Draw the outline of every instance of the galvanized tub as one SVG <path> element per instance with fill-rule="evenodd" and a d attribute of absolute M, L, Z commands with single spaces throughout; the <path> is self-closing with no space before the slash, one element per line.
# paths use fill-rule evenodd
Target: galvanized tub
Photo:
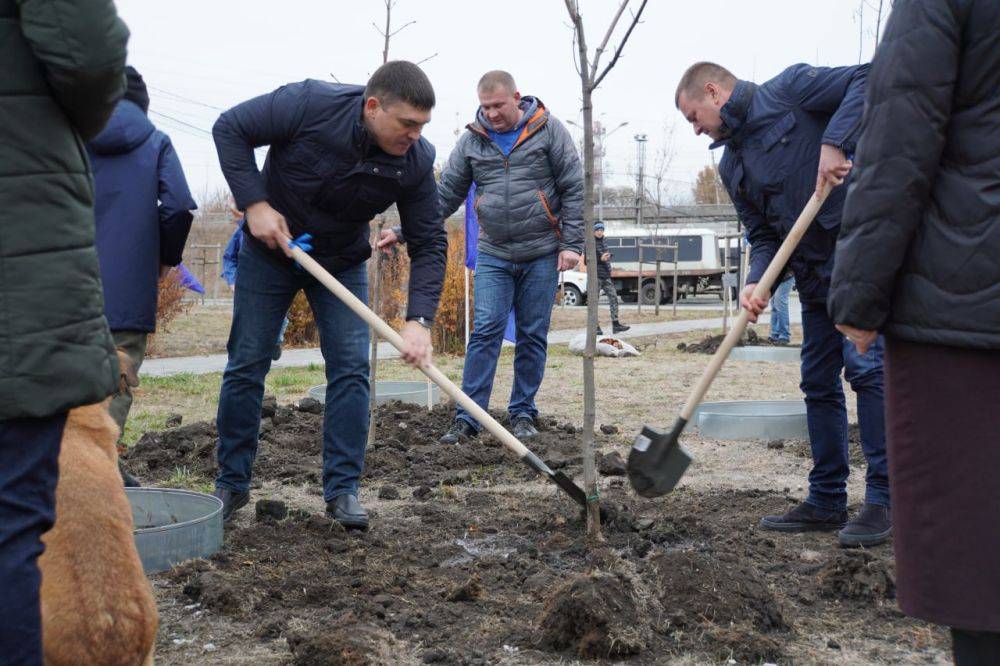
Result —
<path fill-rule="evenodd" d="M 703 403 L 697 408 L 692 420 L 696 423 L 701 435 L 707 438 L 731 440 L 740 439 L 775 439 L 808 438 L 808 431 L 806 419 L 806 409 L 804 400 L 789 400 L 785 401 L 738 401 Z"/>
<path fill-rule="evenodd" d="M 430 408 L 439 403 L 440 399 L 440 388 L 436 385 L 431 383 L 430 398 L 430 404 L 428 404 L 428 384 L 424 381 L 376 381 L 376 404 L 380 405 L 392 401 L 399 401 Z M 308 395 L 321 403 L 325 402 L 326 384 L 309 388 Z"/>
<path fill-rule="evenodd" d="M 132 509 L 136 544 L 146 575 L 165 571 L 182 562 L 194 558 L 211 556 L 221 548 L 223 539 L 222 502 L 214 496 L 186 490 L 157 488 L 125 488 Z"/>
<path fill-rule="evenodd" d="M 742 346 L 733 348 L 730 353 L 729 358 L 734 360 L 768 362 L 778 362 L 799 363 L 801 356 L 801 347 L 795 346 L 758 346 Z"/>

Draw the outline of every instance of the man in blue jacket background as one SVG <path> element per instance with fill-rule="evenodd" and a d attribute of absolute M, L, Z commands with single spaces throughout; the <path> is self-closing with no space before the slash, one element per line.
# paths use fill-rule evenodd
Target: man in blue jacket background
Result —
<path fill-rule="evenodd" d="M 884 542 L 892 534 L 884 428 L 882 343 L 878 340 L 864 356 L 837 330 L 827 313 L 826 305 L 845 194 L 842 184 L 852 168 L 847 155 L 852 154 L 859 136 L 868 64 L 831 68 L 797 64 L 761 85 L 739 79 L 716 63 L 702 62 L 690 66 L 679 83 L 674 101 L 698 135 L 705 133 L 714 141 L 711 148 L 726 147 L 718 170 L 751 242 L 750 270 L 740 304 L 750 311 L 752 322 L 767 306 L 767 299 L 753 299 L 751 293 L 810 197 L 826 183 L 834 188 L 785 268 L 794 274 L 801 299 L 804 338 L 801 361 L 801 388 L 805 396 L 813 462 L 808 498 L 785 515 L 763 517 L 762 528 L 790 532 L 839 529 L 839 541 L 846 546 L 869 546 Z M 857 397 L 861 443 L 868 464 L 865 503 L 859 514 L 847 523 L 848 434 L 846 405 L 841 382 L 842 369 Z"/>
<path fill-rule="evenodd" d="M 104 311 L 116 345 L 127 352 L 138 372 L 144 358 L 148 336 L 155 331 L 158 295 L 158 281 L 170 268 L 180 264 L 196 206 L 190 193 L 180 161 L 168 136 L 155 128 L 148 118 L 149 98 L 142 76 L 130 65 L 126 70 L 127 90 L 105 128 L 86 145 L 94 173 L 96 242 L 104 295 Z M 133 396 L 127 391 L 112 399 L 109 412 L 123 432 Z M 127 485 L 134 481 L 126 475 Z"/>
<path fill-rule="evenodd" d="M 296 293 L 304 288 L 317 323 L 327 380 L 323 435 L 323 486 L 328 515 L 349 528 L 367 528 L 369 516 L 356 497 L 363 467 L 368 425 L 369 379 L 368 334 L 366 324 L 326 288 L 286 257 L 291 239 L 307 232 L 313 236 L 313 257 L 361 300 L 367 301 L 366 261 L 371 253 L 370 220 L 396 203 L 411 263 L 403 358 L 416 366 L 430 363 L 430 330 L 444 280 L 447 240 L 438 204 L 434 170 L 434 147 L 420 135 L 435 103 L 434 91 L 425 74 L 414 64 L 396 60 L 379 67 L 365 86 L 335 84 L 313 80 L 290 84 L 223 112 L 213 129 L 221 166 L 239 209 L 246 211 L 246 225 L 234 298 L 234 311 L 217 417 L 219 469 L 215 493 L 224 502 L 224 519 L 248 502 L 252 464 L 257 449 L 264 381 L 281 323 Z M 255 162 L 254 147 L 270 146 L 262 171 Z"/>

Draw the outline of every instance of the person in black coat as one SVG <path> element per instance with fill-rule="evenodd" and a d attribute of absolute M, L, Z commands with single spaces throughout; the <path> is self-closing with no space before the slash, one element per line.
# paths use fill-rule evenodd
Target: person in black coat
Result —
<path fill-rule="evenodd" d="M 601 222 L 595 222 L 594 231 L 596 242 L 596 253 L 598 258 L 597 267 L 597 272 L 600 288 L 608 298 L 613 333 L 617 334 L 629 330 L 630 326 L 621 323 L 619 319 L 619 299 L 611 275 L 611 254 L 608 250 L 605 240 L 605 225 Z M 596 335 L 603 335 L 602 329 L 598 326 Z"/>
<path fill-rule="evenodd" d="M 872 66 L 854 181 L 847 196 L 828 305 L 831 317 L 860 351 L 866 351 L 880 330 L 886 334 L 887 431 L 899 607 L 910 616 L 952 627 L 956 664 L 1000 664 L 1000 482 L 1000 409 L 1000 115 L 1000 4 L 993 0 L 897 0 Z"/>
<path fill-rule="evenodd" d="M 238 208 L 247 212 L 234 299 L 234 312 L 217 418 L 219 436 L 216 493 L 222 500 L 224 520 L 248 502 L 252 468 L 257 447 L 264 382 L 284 316 L 299 290 L 305 290 L 317 323 L 327 379 L 323 434 L 323 486 L 328 515 L 349 528 L 367 528 L 369 516 L 357 498 L 367 439 L 369 391 L 369 327 L 342 302 L 289 258 L 291 240 L 307 233 L 313 237 L 313 258 L 364 302 L 368 295 L 366 261 L 371 254 L 370 221 L 393 204 L 397 205 L 411 263 L 406 323 L 400 331 L 405 343 L 401 357 L 415 365 L 427 365 L 431 356 L 430 332 L 444 280 L 447 240 L 439 209 L 434 170 L 434 147 L 420 135 L 436 102 L 432 85 L 418 66 L 396 60 L 379 67 L 365 86 L 306 80 L 247 101 L 223 113 L 212 128 L 222 168 Z M 253 148 L 269 146 L 263 170 L 258 170 Z"/>

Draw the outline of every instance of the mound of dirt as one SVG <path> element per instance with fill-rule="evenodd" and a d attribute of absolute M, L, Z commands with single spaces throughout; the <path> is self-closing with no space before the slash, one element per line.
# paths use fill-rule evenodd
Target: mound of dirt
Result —
<path fill-rule="evenodd" d="M 725 336 L 723 335 L 716 335 L 714 336 L 708 336 L 697 342 L 693 343 L 686 343 L 682 342 L 677 345 L 677 349 L 688 353 L 713 354 L 717 351 Z M 759 336 L 754 329 L 748 329 L 745 337 L 738 342 L 736 346 L 793 346 L 791 345 L 777 345 L 769 340 L 768 338 Z"/>
<path fill-rule="evenodd" d="M 555 591 L 546 601 L 545 608 L 539 620 L 539 646 L 558 651 L 569 649 L 582 658 L 618 658 L 639 654 L 646 646 L 649 639 L 649 618 L 640 613 L 633 582 L 622 575 L 602 572 L 578 576 Z"/>
<path fill-rule="evenodd" d="M 359 622 L 353 614 L 347 612 L 342 618 L 320 630 L 308 631 L 302 630 L 290 633 L 286 638 L 293 657 L 293 663 L 299 666 L 381 666 L 408 663 L 401 656 L 401 644 L 390 632 L 372 625 Z"/>
<path fill-rule="evenodd" d="M 818 574 L 819 590 L 825 596 L 831 598 L 871 601 L 895 598 L 895 576 L 893 564 L 890 560 L 876 558 L 870 551 L 858 550 L 840 553 L 826 564 Z"/>
<path fill-rule="evenodd" d="M 535 475 L 490 435 L 484 434 L 455 446 L 441 445 L 437 440 L 450 426 L 454 417 L 452 408 L 440 405 L 431 411 L 409 404 L 389 403 L 378 408 L 375 419 L 376 436 L 366 455 L 365 480 L 419 486 L 460 485 L 478 482 L 531 478 Z M 278 405 L 270 418 L 263 417 L 254 469 L 254 481 L 275 480 L 288 484 L 320 483 L 322 461 L 322 415 Z M 122 458 L 125 468 L 148 485 L 162 484 L 180 469 L 198 481 L 213 481 L 217 470 L 215 448 L 219 436 L 213 422 L 197 422 L 190 425 L 147 433 Z M 553 468 L 571 473 L 578 471 L 582 463 L 577 430 L 570 424 L 559 424 L 553 419 L 541 418 L 536 422 L 540 433 L 529 442 L 530 448 Z M 598 432 L 596 439 L 599 447 L 607 444 L 607 435 Z M 503 423 L 507 415 L 494 413 L 494 417 Z M 618 473 L 611 465 L 607 473 Z"/>

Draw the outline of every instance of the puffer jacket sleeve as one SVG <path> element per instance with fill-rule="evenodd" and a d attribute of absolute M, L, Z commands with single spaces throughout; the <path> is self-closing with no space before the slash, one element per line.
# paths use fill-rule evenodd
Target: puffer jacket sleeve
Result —
<path fill-rule="evenodd" d="M 814 67 L 800 63 L 789 68 L 781 76 L 791 103 L 809 112 L 832 114 L 820 142 L 841 148 L 846 153 L 854 153 L 860 131 L 869 64 L 840 67 Z"/>
<path fill-rule="evenodd" d="M 438 184 L 439 212 L 444 220 L 454 213 L 464 202 L 473 181 L 473 173 L 467 154 L 470 142 L 474 140 L 471 132 L 466 132 L 459 140 L 449 156 L 448 161 L 441 175 L 440 183 Z"/>
<path fill-rule="evenodd" d="M 550 117 L 549 128 L 553 135 L 549 155 L 550 163 L 561 202 L 561 208 L 558 212 L 561 222 L 562 237 L 559 251 L 570 250 L 582 255 L 584 251 L 584 226 L 583 222 L 584 186 L 582 165 L 571 135 L 564 125 L 555 118 Z"/>
<path fill-rule="evenodd" d="M 176 266 L 181 262 L 184 247 L 189 234 L 193 218 L 192 211 L 198 208 L 192 197 L 179 159 L 169 139 L 166 136 L 160 151 L 158 166 L 159 196 L 160 259 L 161 265 Z"/>
<path fill-rule="evenodd" d="M 125 91 L 124 69 L 129 31 L 119 18 L 112 0 L 18 0 L 21 31 L 44 70 L 46 79 L 55 99 L 84 140 L 90 140 L 102 130 Z"/>
<path fill-rule="evenodd" d="M 889 316 L 894 283 L 927 203 L 934 176 L 944 148 L 961 53 L 962 23 L 955 0 L 897 0 L 873 62 L 862 135 L 856 159 L 856 172 L 848 193 L 836 251 L 828 308 L 833 321 L 867 330 L 880 330 Z"/>

